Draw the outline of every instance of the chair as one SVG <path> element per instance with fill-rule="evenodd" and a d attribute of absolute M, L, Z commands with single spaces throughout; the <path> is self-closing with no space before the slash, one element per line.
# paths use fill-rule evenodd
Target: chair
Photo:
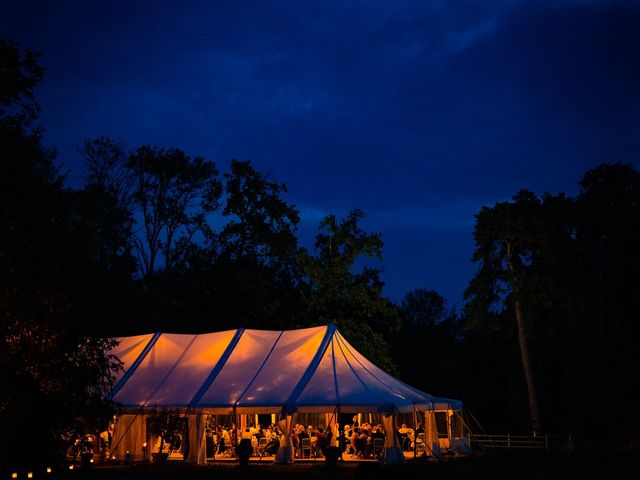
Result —
<path fill-rule="evenodd" d="M 383 454 L 384 450 L 384 439 L 380 438 L 375 438 L 373 441 L 373 454 L 375 457 L 379 457 Z"/>
<path fill-rule="evenodd" d="M 258 442 L 257 450 L 260 457 L 264 456 L 266 452 L 265 452 L 268 442 L 266 437 L 261 437 Z"/>
<path fill-rule="evenodd" d="M 356 449 L 356 456 L 363 458 L 366 456 L 367 444 L 367 439 L 365 438 L 357 437 L 354 442 Z"/>
<path fill-rule="evenodd" d="M 218 440 L 217 436 L 209 431 L 205 432 L 205 459 L 215 459 L 215 455 L 217 450 L 217 440 Z"/>
<path fill-rule="evenodd" d="M 309 452 L 308 453 L 308 457 L 311 458 L 312 447 L 311 446 L 311 439 L 309 438 L 303 438 L 301 444 L 302 459 L 303 458 L 305 458 L 305 451 Z"/>
<path fill-rule="evenodd" d="M 420 433 L 417 435 L 416 444 L 416 457 L 421 451 L 425 456 L 426 454 L 426 434 L 424 433 Z"/>
<path fill-rule="evenodd" d="M 432 443 L 432 447 L 431 450 L 433 454 L 436 458 L 441 459 L 442 457 L 442 452 L 440 448 L 439 442 L 436 441 Z"/>
<path fill-rule="evenodd" d="M 235 458 L 236 457 L 235 450 L 235 446 L 233 440 L 228 444 L 223 444 L 225 448 L 223 452 L 222 452 L 224 456 L 231 458 Z"/>

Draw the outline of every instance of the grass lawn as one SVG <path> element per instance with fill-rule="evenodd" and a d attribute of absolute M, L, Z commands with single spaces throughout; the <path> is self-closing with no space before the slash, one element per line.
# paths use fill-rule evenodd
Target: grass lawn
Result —
<path fill-rule="evenodd" d="M 131 480 L 178 480 L 214 479 L 231 480 L 239 479 L 256 480 L 281 479 L 312 480 L 370 479 L 385 478 L 392 480 L 413 479 L 506 479 L 574 479 L 589 478 L 640 479 L 640 457 L 636 455 L 611 454 L 599 457 L 588 453 L 570 454 L 506 454 L 476 455 L 439 461 L 417 461 L 404 464 L 383 466 L 371 462 L 358 464 L 354 462 L 339 463 L 337 470 L 330 471 L 321 463 L 310 464 L 278 465 L 271 463 L 252 464 L 246 468 L 240 468 L 236 463 L 217 463 L 199 466 L 174 461 L 163 465 L 145 464 L 122 465 L 105 467 L 97 466 L 85 471 L 79 468 L 69 471 L 34 475 L 34 478 L 62 479 Z"/>

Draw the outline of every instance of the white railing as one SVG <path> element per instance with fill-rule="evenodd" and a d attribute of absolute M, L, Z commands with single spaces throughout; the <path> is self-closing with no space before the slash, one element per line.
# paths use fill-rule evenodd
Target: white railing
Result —
<path fill-rule="evenodd" d="M 556 451 L 561 451 L 570 450 L 572 444 L 570 435 L 549 435 L 549 434 L 534 436 L 513 435 L 509 434 L 503 435 L 473 434 L 469 434 L 468 437 L 470 445 L 481 449 L 533 450 Z"/>

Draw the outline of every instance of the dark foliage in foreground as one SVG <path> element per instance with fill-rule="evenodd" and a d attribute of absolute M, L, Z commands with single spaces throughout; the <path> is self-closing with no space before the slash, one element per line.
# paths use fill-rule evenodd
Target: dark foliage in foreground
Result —
<path fill-rule="evenodd" d="M 0 142 L 0 294 L 0 429 L 0 464 L 41 463 L 63 455 L 66 442 L 77 430 L 83 431 L 108 417 L 110 409 L 104 398 L 110 387 L 111 375 L 119 365 L 105 354 L 114 344 L 111 340 L 87 337 L 89 331 L 81 326 L 88 314 L 83 300 L 94 275 L 102 275 L 105 286 L 117 275 L 102 263 L 91 247 L 98 240 L 83 225 L 84 200 L 63 187 L 63 179 L 53 164 L 54 152 L 42 146 L 41 131 L 33 125 L 37 110 L 31 93 L 43 74 L 32 55 L 7 42 L 0 42 L 1 77 Z"/>

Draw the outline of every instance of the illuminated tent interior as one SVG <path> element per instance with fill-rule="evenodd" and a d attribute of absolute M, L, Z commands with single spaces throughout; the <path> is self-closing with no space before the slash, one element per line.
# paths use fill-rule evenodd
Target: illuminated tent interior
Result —
<path fill-rule="evenodd" d="M 111 399 L 120 404 L 127 414 L 120 417 L 140 424 L 140 428 L 120 428 L 120 435 L 138 438 L 120 438 L 121 451 L 139 451 L 138 445 L 145 441 L 142 423 L 145 410 L 159 408 L 177 408 L 188 414 L 196 430 L 197 416 L 207 415 L 278 414 L 283 415 L 309 412 L 374 413 L 394 414 L 433 411 L 460 411 L 463 404 L 457 400 L 435 397 L 414 388 L 389 375 L 364 357 L 331 325 L 287 331 L 241 329 L 197 335 L 160 333 L 124 337 L 111 352 L 124 363 L 111 394 Z M 200 463 L 200 457 L 192 460 Z"/>

